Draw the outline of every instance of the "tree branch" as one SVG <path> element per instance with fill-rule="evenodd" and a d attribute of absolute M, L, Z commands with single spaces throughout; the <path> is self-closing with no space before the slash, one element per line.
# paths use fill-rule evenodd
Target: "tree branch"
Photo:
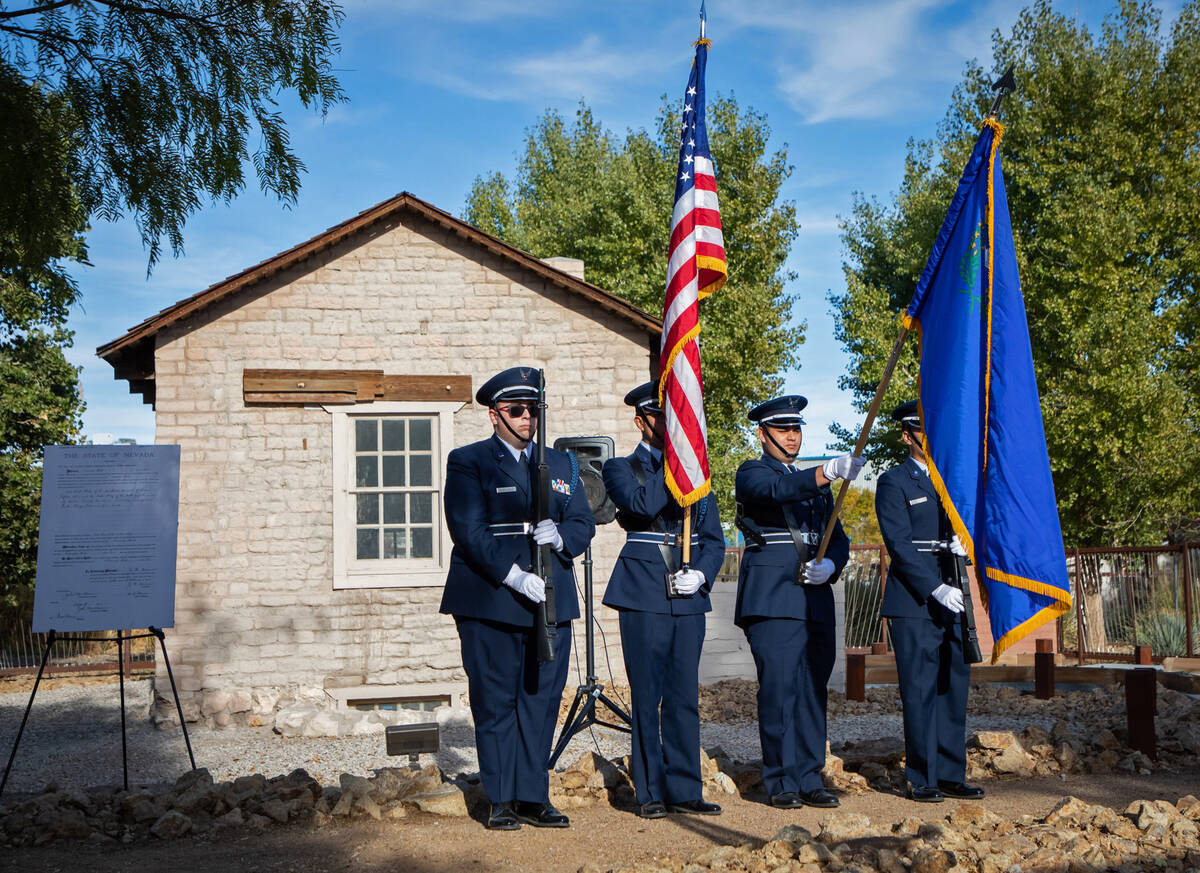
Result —
<path fill-rule="evenodd" d="M 43 5 L 20 10 L 8 11 L 0 11 L 0 20 L 15 18 L 28 15 L 40 14 L 49 11 L 71 5 L 76 5 L 80 0 L 58 0 L 58 2 L 54 2 Z"/>

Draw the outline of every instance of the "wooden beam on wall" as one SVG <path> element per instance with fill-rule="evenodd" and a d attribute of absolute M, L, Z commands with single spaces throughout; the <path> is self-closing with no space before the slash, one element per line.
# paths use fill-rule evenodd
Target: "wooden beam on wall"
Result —
<path fill-rule="evenodd" d="M 251 405 L 365 404 L 377 401 L 450 401 L 470 402 L 472 398 L 471 376 L 461 375 L 385 375 L 382 370 L 329 370 L 245 369 L 243 373 L 243 387 L 244 403 Z"/>

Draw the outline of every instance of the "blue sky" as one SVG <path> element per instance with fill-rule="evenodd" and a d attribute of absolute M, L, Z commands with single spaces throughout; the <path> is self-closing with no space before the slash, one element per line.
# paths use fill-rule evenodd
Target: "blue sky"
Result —
<path fill-rule="evenodd" d="M 146 254 L 131 222 L 97 223 L 89 235 L 91 267 L 76 270 L 83 296 L 70 321 L 77 337 L 70 359 L 82 368 L 85 434 L 106 433 L 153 442 L 153 414 L 93 351 L 159 310 L 404 190 L 459 215 L 474 177 L 496 170 L 512 173 L 528 127 L 549 108 L 571 117 L 581 98 L 613 132 L 653 126 L 661 95 L 682 96 L 698 25 L 698 3 L 621 0 L 600 4 L 545 0 L 349 0 L 336 67 L 349 100 L 322 119 L 294 107 L 289 112 L 294 147 L 308 168 L 298 203 L 290 209 L 261 194 L 254 179 L 233 205 L 215 204 L 192 217 L 185 231 L 186 254 L 163 259 L 146 279 Z M 1023 2 L 894 0 L 870 3 L 769 0 L 709 0 L 708 91 L 729 94 L 769 116 L 773 149 L 786 145 L 795 170 L 782 195 L 795 203 L 802 226 L 788 265 L 796 272 L 794 317 L 809 323 L 798 371 L 787 374 L 786 389 L 809 397 L 805 453 L 819 453 L 832 420 L 856 426 L 860 419 L 836 384 L 846 359 L 832 336 L 834 320 L 826 295 L 843 287 L 837 219 L 849 213 L 854 191 L 887 200 L 900 182 L 907 139 L 931 138 L 969 59 L 990 67 L 992 31 L 1009 32 Z M 1095 28 L 1112 4 L 1099 2 L 1055 2 L 1055 7 Z"/>

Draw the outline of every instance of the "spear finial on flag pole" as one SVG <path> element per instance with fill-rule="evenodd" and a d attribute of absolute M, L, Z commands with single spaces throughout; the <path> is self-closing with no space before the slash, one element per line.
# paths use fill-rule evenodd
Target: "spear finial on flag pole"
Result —
<path fill-rule="evenodd" d="M 706 30 L 706 9 L 704 0 L 702 0 L 699 16 L 700 18 L 700 40 L 705 40 L 706 36 L 705 34 Z"/>
<path fill-rule="evenodd" d="M 661 368 L 659 396 L 666 420 L 663 458 L 665 484 L 684 511 L 683 560 L 689 561 L 691 506 L 704 499 L 711 490 L 699 341 L 699 301 L 720 289 L 726 280 L 727 270 L 714 166 L 709 147 L 705 118 L 705 73 L 709 42 L 705 35 L 705 10 L 702 4 L 700 39 L 695 42 L 695 55 L 681 108 L 679 157 L 668 243 L 668 258 L 659 362 Z"/>

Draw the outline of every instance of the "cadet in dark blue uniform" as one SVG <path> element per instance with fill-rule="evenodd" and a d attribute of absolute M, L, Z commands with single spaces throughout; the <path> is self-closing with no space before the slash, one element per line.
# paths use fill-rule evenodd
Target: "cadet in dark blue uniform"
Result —
<path fill-rule="evenodd" d="M 671 812 L 717 815 L 722 808 L 703 799 L 699 751 L 698 668 L 705 631 L 705 613 L 711 610 L 709 592 L 723 561 L 725 545 L 716 502 L 711 494 L 691 507 L 691 569 L 680 571 L 683 511 L 666 486 L 662 466 L 665 417 L 658 406 L 656 384 L 647 382 L 626 394 L 625 403 L 636 408 L 634 421 L 644 439 L 631 456 L 610 459 L 603 467 L 603 481 L 618 511 L 617 521 L 628 534 L 602 602 L 618 611 L 625 665 L 632 696 L 632 774 L 640 816 L 657 819 Z M 673 570 L 676 596 L 668 596 L 666 575 Z"/>
<path fill-rule="evenodd" d="M 893 411 L 893 418 L 901 423 L 901 438 L 910 451 L 909 459 L 880 476 L 876 492 L 876 514 L 891 561 L 880 615 L 887 617 L 897 665 L 904 720 L 908 797 L 923 802 L 938 802 L 950 797 L 976 799 L 984 796 L 984 789 L 964 784 L 966 706 L 970 667 L 964 660 L 959 614 L 965 609 L 962 592 L 957 583 L 952 562 L 965 553 L 953 531 L 930 478 L 921 442 L 921 424 L 916 401 L 909 401 Z M 934 548 L 949 537 L 952 554 L 934 552 Z"/>
<path fill-rule="evenodd" d="M 567 453 L 546 450 L 552 488 L 549 518 L 532 525 L 537 460 L 532 442 L 536 435 L 538 370 L 512 367 L 489 380 L 476 393 L 476 402 L 488 407 L 494 436 L 452 451 L 448 457 L 444 500 L 447 523 L 454 546 L 440 611 L 454 616 L 460 638 L 483 786 L 491 803 L 487 827 L 508 830 L 519 828 L 522 821 L 538 826 L 567 827 L 569 819 L 549 803 L 547 767 L 557 715 L 567 673 L 571 639 L 570 620 L 580 616 L 573 575 L 573 557 L 584 552 L 596 528 L 572 458 Z M 555 661 L 539 663 L 532 632 L 537 605 L 545 600 L 545 581 L 530 572 L 534 547 L 548 543 L 555 552 L 549 571 L 556 598 Z"/>
<path fill-rule="evenodd" d="M 827 686 L 836 658 L 836 631 L 832 587 L 849 558 L 849 541 L 839 522 L 835 526 L 825 559 L 814 560 L 834 502 L 829 485 L 834 478 L 855 479 L 864 461 L 848 454 L 828 460 L 824 466 L 802 470 L 792 467 L 802 441 L 804 396 L 786 395 L 756 406 L 749 414 L 764 448 L 762 458 L 743 463 L 737 472 L 735 489 L 740 527 L 748 537 L 740 571 L 734 622 L 745 632 L 754 657 L 760 686 L 757 698 L 764 785 L 773 807 L 838 807 L 838 798 L 824 788 L 821 772 L 825 762 Z"/>

